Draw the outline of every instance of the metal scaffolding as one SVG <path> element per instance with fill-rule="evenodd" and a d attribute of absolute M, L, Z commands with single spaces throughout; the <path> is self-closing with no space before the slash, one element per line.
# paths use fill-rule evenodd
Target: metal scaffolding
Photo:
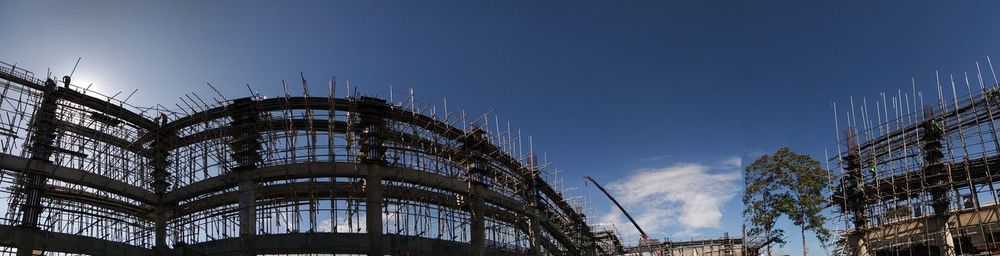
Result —
<path fill-rule="evenodd" d="M 320 96 L 313 96 L 303 78 L 301 96 L 292 96 L 286 84 L 283 96 L 228 99 L 221 94 L 209 100 L 189 93 L 172 107 L 141 107 L 73 85 L 68 76 L 61 81 L 38 79 L 30 72 L 0 61 L 0 198 L 9 202 L 0 209 L 0 255 L 247 255 L 270 254 L 468 255 L 611 255 L 621 253 L 621 247 L 598 246 L 618 237 L 594 234 L 584 215 L 545 178 L 546 168 L 516 132 L 487 116 L 468 122 L 466 116 L 419 102 L 411 94 L 399 100 L 363 96 L 350 90 L 338 96 L 333 79 Z"/>
<path fill-rule="evenodd" d="M 911 90 L 879 95 L 873 102 L 863 98 L 857 103 L 852 97 L 849 111 L 841 111 L 834 105 L 838 144 L 839 184 L 832 199 L 838 210 L 842 237 L 837 243 L 837 255 L 1000 255 L 998 208 L 997 188 L 1000 184 L 1000 161 L 1000 137 L 995 123 L 1000 115 L 1000 89 L 997 85 L 997 76 L 989 58 L 984 65 L 977 63 L 976 73 L 942 76 L 935 73 L 937 100 L 925 101 L 923 93 L 917 90 L 915 78 Z M 841 123 L 846 124 L 841 137 Z M 982 73 L 983 67 L 991 69 Z M 992 74 L 992 84 L 987 79 Z"/>

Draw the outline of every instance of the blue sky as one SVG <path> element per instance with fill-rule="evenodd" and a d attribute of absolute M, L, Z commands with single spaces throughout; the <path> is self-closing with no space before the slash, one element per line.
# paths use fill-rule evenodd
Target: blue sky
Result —
<path fill-rule="evenodd" d="M 723 232 L 739 233 L 741 218 L 739 163 L 749 163 L 755 155 L 785 146 L 823 158 L 823 150 L 835 148 L 831 101 L 846 103 L 849 96 L 874 98 L 879 92 L 910 88 L 910 77 L 916 76 L 918 87 L 930 92 L 935 69 L 945 74 L 974 70 L 976 61 L 1000 54 L 999 4 L 985 1 L 941 2 L 880 1 L 807 2 L 797 1 L 631 1 L 624 2 L 540 1 L 447 2 L 443 1 L 267 2 L 183 1 L 175 4 L 140 1 L 76 2 L 0 1 L 0 59 L 43 74 L 48 67 L 60 75 L 68 73 L 78 57 L 84 57 L 73 81 L 91 84 L 104 95 L 140 89 L 130 102 L 137 105 L 172 104 L 185 93 L 214 94 L 204 83 L 211 82 L 229 95 L 246 95 L 246 82 L 266 94 L 278 95 L 281 79 L 295 81 L 300 71 L 313 83 L 323 83 L 333 75 L 369 94 L 386 95 L 390 83 L 400 92 L 411 87 L 427 102 L 447 98 L 449 106 L 480 114 L 492 110 L 534 138 L 534 148 L 546 150 L 550 162 L 559 167 L 571 194 L 591 197 L 594 220 L 613 220 L 613 208 L 592 186 L 584 186 L 582 175 L 591 175 L 622 196 L 637 215 L 661 224 L 644 223 L 655 237 L 678 239 L 718 236 Z M 784 250 L 793 255 L 800 250 L 794 236 Z M 645 180 L 663 180 L 659 183 L 634 183 Z"/>

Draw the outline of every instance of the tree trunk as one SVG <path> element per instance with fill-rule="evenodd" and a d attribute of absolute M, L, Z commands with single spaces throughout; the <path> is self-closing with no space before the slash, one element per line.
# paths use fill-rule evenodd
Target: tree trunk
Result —
<path fill-rule="evenodd" d="M 802 241 L 802 248 L 803 256 L 808 256 L 807 253 L 806 243 L 805 236 L 805 224 L 803 224 L 803 225 L 800 229 L 800 233 Z"/>
<path fill-rule="evenodd" d="M 767 239 L 771 239 L 771 228 L 769 227 L 768 226 L 767 231 L 764 232 L 764 236 L 768 238 Z M 771 243 L 768 243 L 767 246 L 767 256 L 771 256 Z M 766 241 L 768 240 L 764 240 Z"/>
<path fill-rule="evenodd" d="M 768 243 L 767 248 L 767 255 L 770 256 L 772 255 L 771 249 L 771 245 L 772 244 Z M 771 232 L 769 228 L 765 233 L 766 239 L 770 239 L 771 237 Z"/>

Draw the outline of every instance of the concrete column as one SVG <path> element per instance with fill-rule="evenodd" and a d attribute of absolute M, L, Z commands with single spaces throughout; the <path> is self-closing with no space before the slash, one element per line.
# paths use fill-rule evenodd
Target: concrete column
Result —
<path fill-rule="evenodd" d="M 541 206 L 541 202 L 538 190 L 537 182 L 538 172 L 535 167 L 533 162 L 530 162 L 528 167 L 529 169 L 528 178 L 531 182 L 525 182 L 526 186 L 525 190 L 527 194 L 526 198 L 529 200 L 530 213 L 529 220 L 529 229 L 530 255 L 536 256 L 541 255 L 543 246 L 541 243 L 541 223 L 539 219 L 542 213 L 538 210 Z"/>
<path fill-rule="evenodd" d="M 954 242 L 952 239 L 948 221 L 950 200 L 948 193 L 951 188 L 950 182 L 952 182 L 950 170 L 946 168 L 944 159 L 942 138 L 944 134 L 943 125 L 939 120 L 935 118 L 933 110 L 929 107 L 925 107 L 924 112 L 925 119 L 922 126 L 924 132 L 921 139 L 923 143 L 922 149 L 924 159 L 927 164 L 923 171 L 926 176 L 924 183 L 931 185 L 930 192 L 932 199 L 933 216 L 929 217 L 928 226 L 928 230 L 933 233 L 940 233 L 939 237 L 933 239 L 935 245 L 939 246 L 939 255 L 950 256 L 955 255 L 954 246 Z"/>
<path fill-rule="evenodd" d="M 530 254 L 534 256 L 541 255 L 542 253 L 542 247 L 540 238 L 541 236 L 540 232 L 541 232 L 540 222 L 536 216 L 530 216 L 529 232 L 530 246 L 531 246 L 530 250 Z M 537 211 L 534 212 L 537 213 Z"/>
<path fill-rule="evenodd" d="M 485 228 L 485 202 L 482 196 L 484 193 L 485 187 L 482 183 L 474 181 L 470 181 L 470 189 L 469 206 L 471 214 L 471 249 L 472 255 L 477 256 L 485 255 L 485 243 L 486 237 Z"/>
<path fill-rule="evenodd" d="M 953 238 L 952 240 L 951 226 L 949 222 L 949 217 L 946 213 L 932 217 L 926 222 L 931 233 L 936 231 L 937 235 L 933 239 L 933 245 L 938 245 L 938 255 L 947 256 L 955 256 L 955 244 Z"/>
<path fill-rule="evenodd" d="M 17 242 L 18 240 L 17 256 L 33 256 L 33 252 L 35 243 L 36 231 L 39 229 L 35 227 L 20 227 L 21 230 L 17 231 L 22 235 L 18 235 Z"/>
<path fill-rule="evenodd" d="M 155 247 L 163 248 L 167 248 L 166 239 L 166 231 L 167 219 L 162 209 L 158 209 L 155 213 L 154 222 L 155 228 L 154 232 L 155 242 Z"/>
<path fill-rule="evenodd" d="M 955 245 L 951 231 L 950 226 L 951 225 L 947 222 L 947 218 L 944 218 L 945 220 L 941 239 L 943 239 L 943 245 L 941 249 L 942 250 L 941 255 L 948 256 L 956 256 L 955 249 Z"/>
<path fill-rule="evenodd" d="M 54 80 L 48 79 L 45 85 L 42 96 L 42 100 L 35 113 L 30 124 L 34 134 L 30 137 L 31 142 L 30 149 L 32 162 L 38 161 L 50 163 L 49 159 L 52 154 L 52 146 L 55 136 L 55 124 L 57 104 L 56 84 Z M 22 184 L 27 190 L 26 201 L 22 208 L 23 212 L 21 226 L 26 229 L 38 230 L 38 218 L 43 210 L 41 203 L 42 188 L 46 182 L 45 177 L 37 174 L 26 174 L 26 184 Z M 35 244 L 33 240 L 29 239 L 18 248 L 17 256 L 30 256 L 35 248 Z M 25 168 L 31 168 L 30 165 Z"/>
<path fill-rule="evenodd" d="M 369 245 L 368 256 L 384 256 L 382 216 L 383 198 L 382 177 L 372 174 L 378 171 L 379 166 L 387 165 L 385 158 L 386 147 L 382 144 L 385 133 L 388 129 L 384 118 L 386 101 L 380 99 L 368 97 L 362 97 L 351 103 L 356 105 L 360 116 L 358 125 L 353 132 L 359 135 L 360 141 L 358 142 L 359 150 L 358 157 L 365 166 L 368 175 L 365 179 L 366 211 L 366 227 L 369 238 Z"/>
<path fill-rule="evenodd" d="M 243 177 L 238 186 L 240 192 L 239 205 L 239 222 L 240 220 L 239 236 L 241 248 L 241 255 L 248 256 L 256 255 L 255 245 L 256 227 L 256 214 L 255 195 L 256 189 L 255 182 L 248 177 Z"/>
<path fill-rule="evenodd" d="M 490 179 L 491 173 L 485 168 L 490 168 L 486 163 L 483 145 L 487 143 L 487 133 L 483 130 L 479 129 L 475 129 L 465 136 L 462 140 L 463 144 L 461 148 L 463 159 L 461 159 L 467 170 L 466 177 L 468 183 L 469 193 L 466 199 L 466 205 L 470 213 L 470 254 L 476 256 L 485 255 L 486 237 L 485 214 L 486 206 L 483 196 L 487 190 L 487 183 Z"/>
<path fill-rule="evenodd" d="M 156 138 L 152 145 L 153 155 L 149 164 L 152 169 L 153 183 L 153 190 L 159 200 L 161 201 L 170 184 L 166 181 L 169 179 L 170 174 L 167 170 L 169 163 L 168 159 L 169 153 L 169 147 L 166 142 L 166 136 L 160 128 L 154 131 Z M 154 251 L 156 255 L 167 255 L 168 246 L 166 240 L 166 230 L 169 217 L 169 211 L 167 206 L 161 202 L 155 205 L 154 214 Z M 161 126 L 166 123 L 165 115 L 161 115 Z"/>
<path fill-rule="evenodd" d="M 43 176 L 35 174 L 30 174 L 29 177 L 27 186 L 28 190 L 27 200 L 24 206 L 24 217 L 22 225 L 26 227 L 37 227 L 39 216 L 43 210 L 41 204 L 41 198 L 42 188 L 45 184 L 46 180 Z"/>
<path fill-rule="evenodd" d="M 847 239 L 848 247 L 852 250 L 848 251 L 848 255 L 861 256 L 867 256 L 871 255 L 867 246 L 866 238 L 865 237 L 866 235 L 863 230 L 862 232 L 856 232 L 849 235 Z"/>
<path fill-rule="evenodd" d="M 238 215 L 240 224 L 239 237 L 241 255 L 256 255 L 255 239 L 257 230 L 256 223 L 256 182 L 253 178 L 253 172 L 261 161 L 261 157 L 259 151 L 261 147 L 261 137 L 257 128 L 261 120 L 253 98 L 235 99 L 229 109 L 232 120 L 230 124 L 235 130 L 229 144 L 232 151 L 231 155 L 238 166 L 231 171 L 238 173 L 240 178 L 238 186 L 239 194 Z"/>
<path fill-rule="evenodd" d="M 385 255 L 383 249 L 382 240 L 383 242 L 382 209 L 383 200 L 382 193 L 383 189 L 381 183 L 382 178 L 380 176 L 369 174 L 365 180 L 366 206 L 366 227 L 369 238 L 369 247 L 368 256 L 381 256 Z M 376 165 L 367 165 L 370 170 L 379 167 Z M 367 173 L 373 173 L 372 170 Z"/>

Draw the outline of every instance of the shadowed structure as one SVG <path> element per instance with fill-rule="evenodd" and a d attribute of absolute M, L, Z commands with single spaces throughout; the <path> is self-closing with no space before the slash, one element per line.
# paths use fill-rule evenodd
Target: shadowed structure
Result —
<path fill-rule="evenodd" d="M 69 77 L 59 82 L 36 79 L 32 73 L 4 63 L 0 67 L 0 180 L 1 196 L 10 200 L 7 208 L 0 208 L 0 254 L 34 255 L 40 252 L 97 255 L 215 255 L 302 254 L 432 255 L 603 255 L 623 253 L 619 244 L 615 235 L 596 236 L 581 213 L 541 177 L 544 167 L 518 137 L 489 118 L 467 123 L 463 114 L 443 113 L 410 98 L 397 102 L 351 94 L 337 98 L 332 80 L 323 97 L 311 96 L 303 79 L 303 96 L 260 97 L 206 100 L 194 95 L 171 107 L 142 108 L 72 85 Z"/>

